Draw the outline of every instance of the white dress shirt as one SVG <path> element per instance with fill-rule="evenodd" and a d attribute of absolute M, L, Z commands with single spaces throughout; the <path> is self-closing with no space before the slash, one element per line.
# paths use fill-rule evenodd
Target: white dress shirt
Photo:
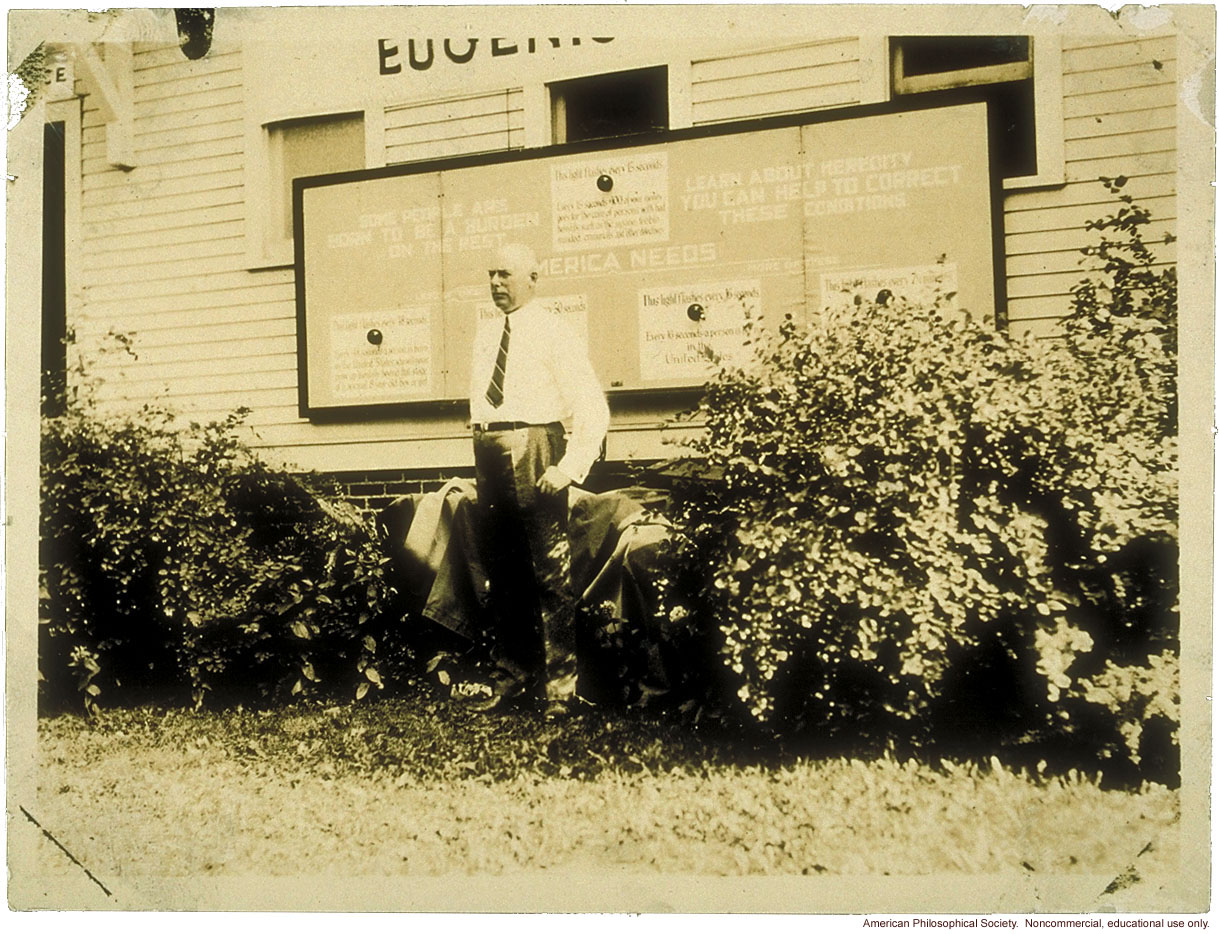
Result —
<path fill-rule="evenodd" d="M 479 321 L 473 345 L 470 390 L 471 423 L 512 422 L 543 424 L 559 421 L 570 424 L 567 450 L 557 466 L 575 482 L 582 482 L 598 456 L 609 424 L 609 412 L 604 394 L 584 348 L 572 329 L 561 317 L 530 301 L 511 312 L 510 337 L 501 406 L 493 407 L 485 397 L 493 373 L 503 331 L 504 314 Z"/>

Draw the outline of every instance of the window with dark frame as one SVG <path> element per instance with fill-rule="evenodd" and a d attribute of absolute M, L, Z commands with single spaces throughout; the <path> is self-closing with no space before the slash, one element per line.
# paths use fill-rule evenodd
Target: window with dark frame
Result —
<path fill-rule="evenodd" d="M 891 38 L 892 84 L 894 97 L 935 93 L 949 97 L 962 94 L 962 89 L 973 89 L 990 103 L 997 137 L 997 157 L 1000 174 L 1005 178 L 1035 175 L 1037 171 L 1035 90 L 1034 85 L 1033 41 L 1030 36 L 905 36 Z"/>
<path fill-rule="evenodd" d="M 668 86 L 667 67 L 658 67 L 595 75 L 549 84 L 552 113 L 552 138 L 555 143 L 562 143 L 639 134 L 667 129 L 669 125 Z"/>

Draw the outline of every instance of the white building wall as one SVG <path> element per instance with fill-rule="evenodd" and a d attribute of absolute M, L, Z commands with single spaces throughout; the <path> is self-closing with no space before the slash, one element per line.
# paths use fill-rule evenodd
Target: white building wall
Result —
<path fill-rule="evenodd" d="M 139 357 L 137 365 L 103 364 L 99 374 L 110 378 L 108 392 L 136 398 L 159 397 L 175 407 L 207 419 L 244 404 L 255 410 L 255 423 L 283 418 L 295 400 L 295 322 L 289 313 L 294 297 L 291 270 L 251 273 L 244 268 L 246 192 L 244 186 L 242 51 L 218 47 L 203 60 L 188 62 L 177 47 L 137 45 L 134 50 L 134 169 L 126 172 L 107 163 L 105 127 L 94 96 L 84 97 L 82 115 L 79 301 L 73 323 L 82 350 L 111 330 L 136 334 Z"/>
<path fill-rule="evenodd" d="M 861 71 L 859 37 L 846 37 L 696 60 L 691 65 L 692 122 L 696 125 L 851 105 L 866 101 L 866 77 Z"/>
<path fill-rule="evenodd" d="M 385 108 L 385 164 L 392 164 L 479 153 L 524 148 L 524 94 L 520 87 L 459 97 L 389 106 Z"/>
<path fill-rule="evenodd" d="M 457 466 L 469 460 L 468 441 L 459 416 L 453 412 L 354 424 L 316 425 L 298 417 L 296 333 L 293 275 L 291 267 L 251 268 L 249 215 L 265 209 L 265 197 L 251 190 L 250 56 L 264 51 L 220 44 L 202 61 L 188 62 L 172 44 L 137 44 L 134 48 L 134 170 L 124 172 L 106 161 L 106 130 L 96 101 L 81 80 L 80 216 L 76 219 L 69 313 L 81 350 L 93 346 L 110 330 L 135 333 L 139 359 L 133 365 L 101 364 L 110 397 L 143 401 L 157 396 L 196 419 L 220 418 L 238 406 L 249 407 L 258 442 L 291 463 L 322 470 Z M 1008 192 L 1004 204 L 1009 315 L 1014 330 L 1046 334 L 1068 307 L 1069 288 L 1081 278 L 1078 248 L 1095 239 L 1082 224 L 1116 208 L 1097 176 L 1128 176 L 1127 190 L 1154 212 L 1156 240 L 1175 228 L 1176 41 L 1170 36 L 1063 40 L 1061 105 L 1065 184 Z M 686 53 L 674 60 L 670 75 L 689 84 L 674 90 L 674 99 L 688 103 L 689 123 L 700 124 L 880 100 L 884 97 L 886 63 L 877 40 L 848 37 L 703 56 Z M 370 164 L 388 164 L 523 147 L 550 115 L 535 111 L 547 102 L 538 82 L 520 86 L 450 90 L 439 97 L 369 103 Z M 638 406 L 619 407 L 609 442 L 610 459 L 667 455 L 656 429 L 665 412 Z M 1164 262 L 1175 258 L 1172 246 L 1156 245 Z"/>
<path fill-rule="evenodd" d="M 1097 234 L 1083 230 L 1086 222 L 1114 213 L 1119 205 L 1098 178 L 1125 176 L 1130 180 L 1123 190 L 1151 211 L 1155 220 L 1148 242 L 1164 264 L 1176 261 L 1175 245 L 1162 243 L 1163 234 L 1175 231 L 1176 121 L 1176 37 L 1168 36 L 1111 40 L 1065 38 L 1063 45 L 1063 127 L 1066 185 L 1043 190 L 1011 193 L 1005 200 L 1005 225 L 1009 318 L 1014 332 L 1051 333 L 1055 320 L 1069 308 L 1070 288 L 1081 279 L 1080 248 L 1096 241 Z"/>

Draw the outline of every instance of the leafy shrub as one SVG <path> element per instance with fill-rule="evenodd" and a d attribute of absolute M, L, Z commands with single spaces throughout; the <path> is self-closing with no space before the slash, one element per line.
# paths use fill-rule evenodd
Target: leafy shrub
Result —
<path fill-rule="evenodd" d="M 137 410 L 108 411 L 98 402 L 98 382 L 81 367 L 67 393 L 63 414 L 42 420 L 41 577 L 44 615 L 40 653 L 44 701 L 61 703 L 78 692 L 90 706 L 99 700 L 162 699 L 175 694 L 200 705 L 208 695 L 282 697 L 340 689 L 361 695 L 382 684 L 376 661 L 387 650 L 378 641 L 374 623 L 391 595 L 382 571 L 384 558 L 368 523 L 354 507 L 321 494 L 322 481 L 273 470 L 239 439 L 242 411 L 216 423 L 183 425 L 167 410 L 147 403 Z M 130 341 L 119 337 L 119 345 L 130 353 Z"/>
<path fill-rule="evenodd" d="M 1101 177 L 1102 184 L 1122 205 L 1114 213 L 1086 223 L 1085 229 L 1104 233 L 1101 242 L 1082 248 L 1083 260 L 1094 267 L 1091 273 L 1072 289 L 1070 323 L 1098 330 L 1107 331 L 1115 319 L 1126 321 L 1144 319 L 1154 323 L 1162 337 L 1169 358 L 1175 360 L 1177 348 L 1177 273 L 1175 265 L 1160 265 L 1144 237 L 1144 229 L 1152 220 L 1150 212 L 1122 190 L 1128 181 L 1126 177 Z M 1165 233 L 1162 242 L 1167 245 L 1176 241 L 1172 233 Z"/>
<path fill-rule="evenodd" d="M 979 741 L 1065 743 L 1117 766 L 1139 761 L 1140 725 L 1149 716 L 1175 717 L 1176 595 L 1175 291 L 1168 276 L 1146 272 L 1155 258 L 1136 245 L 1132 261 L 1112 242 L 1099 255 L 1110 264 L 1102 284 L 1076 290 L 1074 313 L 1059 341 L 1021 340 L 946 308 L 946 296 L 922 307 L 900 299 L 825 311 L 806 329 L 787 318 L 772 338 L 752 328 L 757 357 L 747 369 L 723 369 L 710 381 L 697 413 L 707 427 L 694 446 L 706 481 L 682 485 L 675 498 L 677 571 L 666 596 L 670 614 L 701 630 L 721 659 L 718 686 L 747 717 L 776 729 L 926 742 L 958 738 L 975 752 Z M 1127 212 L 1114 226 L 1137 237 L 1147 214 Z"/>

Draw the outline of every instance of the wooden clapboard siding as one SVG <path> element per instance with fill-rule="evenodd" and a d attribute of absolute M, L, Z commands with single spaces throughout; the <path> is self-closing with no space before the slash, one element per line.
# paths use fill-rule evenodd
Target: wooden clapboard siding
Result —
<path fill-rule="evenodd" d="M 706 105 L 695 108 L 695 125 L 741 119 L 743 108 L 756 116 L 767 116 L 791 112 L 815 110 L 848 105 L 858 102 L 858 81 L 852 81 L 848 83 L 808 88 L 790 92 L 778 92 L 754 98 L 710 102 Z"/>
<path fill-rule="evenodd" d="M 290 405 L 274 405 L 277 396 L 271 392 L 265 396 L 265 401 L 259 400 L 259 404 L 248 406 L 251 410 L 245 421 L 246 428 L 243 433 L 254 446 L 267 447 L 267 442 L 259 436 L 261 426 L 286 423 L 296 417 L 297 408 L 294 398 Z M 203 404 L 192 408 L 190 418 L 201 423 L 221 421 L 233 413 L 235 406 L 226 395 L 215 399 L 209 399 L 210 408 Z"/>
<path fill-rule="evenodd" d="M 239 406 L 249 406 L 253 440 L 273 457 L 311 467 L 454 466 L 469 460 L 468 444 L 450 414 L 348 424 L 311 424 L 298 416 L 295 295 L 292 269 L 248 269 L 246 176 L 247 111 L 241 50 L 219 48 L 197 62 L 186 61 L 176 45 L 142 43 L 134 48 L 134 171 L 121 171 L 107 162 L 107 133 L 96 101 L 86 95 L 82 105 L 80 218 L 75 321 L 79 347 L 97 344 L 111 330 L 130 332 L 139 358 L 120 362 L 118 354 L 99 366 L 110 398 L 142 402 L 156 396 L 194 419 L 220 419 Z M 1097 39 L 1066 37 L 1062 49 L 1062 124 L 1065 184 L 1007 192 L 1004 197 L 1004 249 L 1012 333 L 1048 337 L 1069 307 L 1070 289 L 1087 273 L 1078 249 L 1098 237 L 1084 226 L 1121 206 L 1099 181 L 1099 176 L 1127 176 L 1126 191 L 1154 213 L 1146 235 L 1163 264 L 1175 260 L 1175 245 L 1164 242 L 1176 227 L 1176 40 L 1170 35 Z M 690 60 L 690 116 L 695 125 L 876 101 L 876 66 L 856 38 L 846 36 Z M 441 99 L 393 103 L 383 113 L 384 162 L 391 164 L 523 147 L 528 95 L 520 88 L 500 88 Z M 610 450 L 621 450 L 630 418 L 616 424 Z M 640 415 L 636 433 L 651 447 L 653 421 Z"/>
<path fill-rule="evenodd" d="M 160 395 L 180 401 L 184 410 L 189 412 L 193 407 L 190 400 L 195 396 L 212 394 L 231 393 L 238 397 L 253 390 L 288 390 L 296 392 L 296 368 L 294 359 L 291 366 L 273 368 L 265 366 L 248 369 L 237 376 L 225 373 L 218 374 L 214 372 L 195 375 L 185 375 L 174 367 L 144 367 L 137 364 L 122 368 L 123 378 L 114 382 L 122 385 L 129 392 L 135 389 L 146 391 L 149 396 Z M 143 376 L 146 369 L 150 375 Z"/>
<path fill-rule="evenodd" d="M 1129 66 L 1140 66 L 1158 61 L 1163 63 L 1176 60 L 1176 37 L 1166 34 L 1141 39 L 1129 37 L 1100 42 L 1084 38 L 1065 36 L 1063 40 L 1063 70 L 1077 75 Z"/>
<path fill-rule="evenodd" d="M 166 117 L 184 114 L 188 115 L 234 105 L 241 107 L 243 102 L 244 89 L 239 83 L 218 88 L 209 88 L 172 97 L 134 102 L 134 110 L 137 121 L 164 116 Z"/>
<path fill-rule="evenodd" d="M 117 170 L 106 161 L 106 131 L 97 108 L 86 101 L 83 120 L 81 294 L 85 303 L 76 328 L 81 346 L 99 342 L 110 329 L 131 332 L 138 360 L 109 355 L 95 369 L 106 379 L 105 392 L 114 399 L 158 398 L 192 416 L 222 417 L 240 404 L 256 408 L 251 424 L 301 424 L 296 407 L 297 366 L 294 291 L 291 271 L 246 269 L 245 115 L 238 55 L 211 56 L 202 63 L 189 63 L 176 48 L 137 53 L 135 74 L 135 118 L 132 135 L 138 167 L 129 173 Z"/>
<path fill-rule="evenodd" d="M 215 164 L 209 160 L 206 164 L 186 163 L 182 171 L 176 167 L 166 174 L 161 166 L 146 166 L 117 178 L 107 175 L 103 183 L 87 183 L 82 193 L 82 206 L 98 210 L 98 219 L 113 220 L 124 215 L 122 208 L 134 204 L 137 208 L 146 207 L 147 211 L 138 211 L 140 216 L 154 216 L 164 209 L 188 209 L 196 205 L 187 202 L 186 195 L 202 196 L 200 204 L 214 206 L 232 202 L 225 199 L 234 198 L 239 202 L 243 200 L 241 169 Z"/>
<path fill-rule="evenodd" d="M 1082 139 L 1098 139 L 1135 132 L 1145 132 L 1155 130 L 1176 129 L 1176 109 L 1171 106 L 1160 106 L 1114 113 L 1091 114 L 1064 119 L 1064 141 L 1069 142 Z"/>
<path fill-rule="evenodd" d="M 201 422 L 222 420 L 233 414 L 238 407 L 248 409 L 246 437 L 257 447 L 269 447 L 260 437 L 264 425 L 269 424 L 268 419 L 283 419 L 290 413 L 294 415 L 296 408 L 296 393 L 282 390 L 246 391 L 243 397 L 230 392 L 223 392 L 209 395 L 200 394 L 191 399 L 190 419 Z M 176 406 L 180 409 L 180 402 L 170 402 Z"/>
<path fill-rule="evenodd" d="M 179 46 L 157 43 L 133 43 L 133 68 L 136 73 L 152 74 L 158 72 L 167 77 L 177 77 L 194 69 L 197 73 L 220 68 L 240 67 L 240 50 L 233 48 L 213 47 L 205 58 L 186 62 Z M 144 78 L 145 83 L 155 79 Z"/>
<path fill-rule="evenodd" d="M 158 199 L 172 201 L 185 194 L 196 194 L 228 189 L 240 189 L 242 181 L 241 169 L 221 169 L 214 171 L 210 165 L 207 171 L 183 172 L 164 177 L 151 166 L 147 172 L 127 175 L 124 179 L 108 181 L 104 186 L 91 186 L 82 191 L 82 205 L 104 207 L 133 202 L 146 204 Z"/>
<path fill-rule="evenodd" d="M 1023 214 L 1034 218 L 1040 211 L 1051 212 L 1082 207 L 1103 207 L 1115 205 L 1115 198 L 1097 177 L 1073 181 L 1063 186 L 1007 194 L 1004 207 L 1005 217 L 1016 218 Z M 1132 195 L 1136 200 L 1142 201 L 1152 198 L 1176 196 L 1175 176 L 1158 173 L 1149 174 L 1123 173 L 1128 181 L 1122 192 Z"/>
<path fill-rule="evenodd" d="M 82 269 L 96 270 L 97 274 L 90 278 L 95 285 L 107 281 L 106 276 L 110 271 L 127 278 L 156 275 L 167 264 L 174 264 L 176 269 L 186 269 L 193 260 L 214 260 L 220 257 L 229 257 L 244 255 L 244 236 L 236 236 L 225 239 L 215 239 L 177 244 L 167 243 L 135 250 L 129 249 L 121 251 L 84 251 Z M 227 268 L 227 264 L 220 264 L 220 268 Z"/>
<path fill-rule="evenodd" d="M 1066 140 L 1064 148 L 1066 161 L 1070 163 L 1087 163 L 1097 160 L 1118 157 L 1139 156 L 1152 153 L 1175 153 L 1176 130 L 1174 125 L 1166 128 L 1126 132 L 1102 136 L 1079 138 Z"/>
<path fill-rule="evenodd" d="M 212 414 L 208 417 L 213 420 L 223 419 L 241 406 L 256 414 L 268 407 L 283 407 L 288 401 L 295 402 L 295 391 L 281 388 L 259 389 L 236 387 L 223 388 L 215 392 L 181 391 L 176 381 L 163 381 L 159 383 L 144 383 L 130 382 L 120 377 L 112 380 L 114 385 L 110 395 L 110 399 L 129 400 L 128 404 L 133 403 L 140 404 L 152 400 L 179 415 L 194 421 L 202 421 L 197 412 L 206 410 Z M 252 414 L 250 421 L 255 424 L 258 418 Z"/>
<path fill-rule="evenodd" d="M 83 255 L 87 257 L 109 257 L 110 262 L 123 262 L 135 252 L 152 247 L 192 243 L 202 243 L 244 236 L 244 225 L 241 219 L 222 219 L 180 227 L 157 230 L 140 230 L 124 233 L 117 232 L 99 233 L 82 238 Z"/>
<path fill-rule="evenodd" d="M 188 411 L 182 406 L 183 396 L 175 395 L 172 386 L 156 395 L 157 400 L 185 419 L 201 422 L 222 420 L 232 414 L 239 406 L 251 410 L 246 423 L 256 428 L 267 413 L 295 412 L 295 392 L 287 393 L 283 389 L 261 390 L 227 390 L 210 394 L 196 394 L 190 398 L 191 407 Z M 135 387 L 114 392 L 113 399 L 127 399 L 135 403 L 142 403 L 149 398 L 144 387 Z"/>
<path fill-rule="evenodd" d="M 1095 203 L 1068 204 L 1035 210 L 1012 210 L 1005 214 L 1005 229 L 1009 243 L 1020 243 L 1020 248 L 1015 252 L 1030 252 L 1036 249 L 1037 237 L 1044 234 L 1048 237 L 1061 233 L 1069 234 L 1077 240 L 1080 232 L 1088 222 L 1114 213 L 1118 205 L 1113 204 L 1112 196 L 1108 196 L 1105 200 Z M 1176 211 L 1176 199 L 1170 189 L 1166 194 L 1136 196 L 1139 204 L 1147 208 L 1156 219 L 1174 220 Z M 1124 190 L 1136 189 L 1140 179 L 1134 179 Z"/>
<path fill-rule="evenodd" d="M 1068 181 L 1084 181 L 1104 177 L 1111 177 L 1135 175 L 1167 175 L 1175 173 L 1176 165 L 1176 155 L 1175 148 L 1115 157 L 1109 156 L 1079 160 L 1067 163 L 1066 177 Z"/>
<path fill-rule="evenodd" d="M 1036 277 L 1053 274 L 1066 273 L 1079 277 L 1088 269 L 1087 258 L 1081 255 L 1077 247 L 1072 244 L 1070 248 L 1055 250 L 1042 249 L 1036 252 L 1014 255 L 1009 253 L 1007 259 L 1007 273 L 1009 282 L 1022 277 Z M 1146 234 L 1145 242 L 1157 258 L 1166 263 L 1173 263 L 1176 259 L 1176 241 L 1165 242 L 1163 238 L 1163 224 L 1157 232 L 1154 228 Z"/>
<path fill-rule="evenodd" d="M 88 287 L 99 290 L 94 294 L 101 295 L 101 290 L 112 286 L 123 287 L 137 282 L 139 289 L 160 294 L 163 286 L 172 289 L 179 283 L 187 287 L 204 286 L 212 276 L 229 276 L 234 261 L 227 256 L 202 256 L 179 260 L 150 259 L 135 266 L 86 270 Z"/>
<path fill-rule="evenodd" d="M 691 67 L 692 122 L 696 125 L 767 115 L 849 105 L 862 99 L 858 38 L 849 37 L 753 51 L 693 61 Z"/>
<path fill-rule="evenodd" d="M 160 315 L 168 312 L 237 309 L 253 306 L 262 307 L 266 304 L 282 310 L 286 306 L 291 311 L 294 293 L 293 283 L 260 282 L 255 281 L 244 287 L 180 289 L 140 296 L 119 295 L 109 299 L 97 297 L 90 304 L 105 314 L 123 313 L 126 308 L 128 315 Z"/>
<path fill-rule="evenodd" d="M 523 145 L 523 131 L 517 134 L 495 130 L 482 133 L 463 134 L 459 137 L 431 141 L 418 145 L 395 146 L 392 150 L 386 150 L 392 157 L 390 164 L 395 164 L 496 151 L 511 148 L 520 149 Z M 505 140 L 509 141 L 510 145 L 499 145 Z"/>
<path fill-rule="evenodd" d="M 1084 228 L 1088 222 L 1114 213 L 1122 205 L 1098 179 L 1123 175 L 1129 180 L 1122 190 L 1151 211 L 1154 221 L 1144 233 L 1161 265 L 1175 261 L 1175 244 L 1164 242 L 1166 235 L 1176 235 L 1176 40 L 1172 35 L 1097 41 L 1076 37 L 1063 40 L 1063 126 L 1066 185 L 1054 189 L 1008 193 L 1004 210 L 1008 313 L 1014 333 L 1052 334 L 1055 321 L 1069 310 L 1070 289 L 1086 275 L 1090 267 L 1078 250 L 1099 240 L 1099 234 Z"/>
<path fill-rule="evenodd" d="M 171 265 L 167 266 L 163 275 L 154 280 L 134 280 L 127 283 L 100 283 L 93 285 L 86 283 L 85 288 L 93 291 L 92 297 L 94 301 L 161 299 L 177 296 L 198 297 L 208 294 L 219 297 L 234 297 L 243 293 L 248 289 L 262 287 L 263 283 L 253 282 L 248 272 L 234 268 L 237 264 L 229 262 L 228 267 L 216 271 L 196 269 L 181 273 Z"/>
<path fill-rule="evenodd" d="M 139 351 L 138 367 L 118 365 L 114 369 L 125 369 L 129 379 L 134 376 L 144 381 L 179 380 L 194 382 L 206 378 L 230 378 L 244 375 L 252 368 L 263 374 L 278 373 L 295 373 L 295 346 L 293 341 L 278 348 L 266 349 L 267 341 L 249 341 L 242 347 L 218 348 L 210 344 L 201 344 L 189 359 L 183 359 L 180 352 L 176 355 L 163 353 L 170 348 L 145 347 Z M 104 372 L 106 364 L 100 364 L 97 371 Z M 272 385 L 283 385 L 282 380 L 276 379 Z M 227 348 L 231 353 L 217 352 Z"/>
<path fill-rule="evenodd" d="M 198 149 L 190 152 L 173 150 L 156 156 L 145 153 L 141 156 L 146 173 L 151 177 L 168 167 L 186 162 L 193 168 L 198 168 L 198 159 L 211 158 L 208 152 Z M 82 163 L 82 170 L 87 173 L 116 172 L 108 163 L 103 148 L 95 151 L 86 153 L 86 157 Z M 216 150 L 215 154 L 222 156 L 240 153 L 240 138 L 236 137 L 225 141 L 226 145 Z M 103 182 L 91 187 L 103 187 L 107 183 Z M 232 139 L 238 140 L 235 147 Z"/>
<path fill-rule="evenodd" d="M 522 147 L 524 142 L 523 93 L 520 88 L 497 92 L 391 106 L 385 109 L 385 143 L 387 164 L 391 164 Z"/>
<path fill-rule="evenodd" d="M 120 383 L 130 392 L 133 388 L 144 387 L 151 394 L 163 394 L 165 385 L 179 399 L 192 395 L 205 395 L 238 387 L 245 390 L 274 390 L 295 387 L 295 367 L 283 355 L 246 357 L 247 370 L 238 369 L 231 359 L 195 359 L 167 364 L 150 364 L 141 359 L 134 364 L 125 365 L 117 361 L 115 366 L 97 365 L 92 370 L 104 380 Z M 194 404 L 176 406 L 184 412 L 193 412 Z M 257 367 L 257 374 L 248 373 L 249 367 Z"/>
<path fill-rule="evenodd" d="M 181 214 L 198 209 L 214 208 L 226 204 L 241 204 L 244 200 L 243 186 L 230 174 L 224 178 L 219 178 L 206 171 L 206 165 L 202 165 L 196 177 L 197 185 L 186 192 L 160 194 L 153 190 L 144 194 L 136 186 L 141 185 L 140 177 L 133 172 L 126 185 L 114 187 L 127 190 L 100 195 L 93 191 L 82 194 L 82 206 L 88 220 L 98 222 L 130 217 L 147 217 L 165 213 Z"/>
<path fill-rule="evenodd" d="M 222 204 L 185 211 L 176 210 L 172 207 L 158 214 L 146 214 L 134 213 L 103 218 L 92 218 L 86 212 L 81 233 L 86 240 L 133 233 L 149 233 L 199 227 L 208 224 L 241 219 L 245 216 L 244 202 L 239 198 L 235 200 L 225 200 Z"/>
<path fill-rule="evenodd" d="M 246 348 L 242 342 L 259 342 L 247 348 L 257 356 L 267 352 L 295 352 L 295 344 L 283 343 L 295 339 L 295 320 L 279 314 L 259 313 L 259 309 L 239 305 L 237 309 L 187 310 L 130 319 L 129 333 L 141 361 L 148 363 L 163 362 L 170 354 L 174 359 L 181 358 L 182 346 L 191 346 L 193 355 L 198 358 L 210 357 L 221 351 L 229 357 Z M 92 319 L 78 325 L 77 334 L 95 340 L 106 332 L 107 322 L 103 319 Z"/>
<path fill-rule="evenodd" d="M 1157 69 L 1149 56 L 1144 63 L 1118 66 L 1080 73 L 1072 73 L 1064 67 L 1063 84 L 1064 97 L 1085 96 L 1152 87 L 1166 81 L 1170 86 L 1175 83 L 1176 77 L 1175 61 L 1162 62 Z"/>
<path fill-rule="evenodd" d="M 166 398 L 190 413 L 205 396 L 230 388 L 244 396 L 261 387 L 295 386 L 294 329 L 290 331 L 293 286 L 281 276 L 257 278 L 244 269 L 244 110 L 240 51 L 216 49 L 202 60 L 188 61 L 176 46 L 140 44 L 133 52 L 134 116 L 131 135 L 136 167 L 128 172 L 109 165 L 106 153 L 107 133 L 95 100 L 86 96 L 82 109 L 80 248 L 78 252 L 79 311 L 75 325 L 78 345 L 85 349 L 103 342 L 109 330 L 131 333 L 138 356 L 134 361 L 107 354 L 96 365 L 107 398 Z"/>
<path fill-rule="evenodd" d="M 137 139 L 136 148 L 136 159 L 147 165 L 185 161 L 195 161 L 242 151 L 244 132 L 239 123 L 227 127 L 223 135 L 213 135 L 197 141 L 184 140 L 180 142 L 167 141 L 166 137 L 161 137 L 156 140 L 156 145 L 143 145 Z"/>
<path fill-rule="evenodd" d="M 727 101 L 746 99 L 774 100 L 776 95 L 785 95 L 813 88 L 832 88 L 849 86 L 858 82 L 858 63 L 855 59 L 820 64 L 810 67 L 798 67 L 759 74 L 736 75 L 713 80 L 702 79 L 698 82 L 701 91 L 708 96 L 700 103 L 706 103 L 710 100 Z"/>
<path fill-rule="evenodd" d="M 1069 252 L 1078 259 L 1079 226 L 1060 229 L 1025 233 L 1008 233 L 1005 238 L 1009 274 L 1016 274 L 1020 271 L 1014 263 L 1026 257 L 1063 252 Z M 1155 212 L 1153 221 L 1144 229 L 1144 237 L 1149 246 L 1162 242 L 1166 234 L 1175 234 L 1176 220 L 1171 213 Z M 1171 211 L 1175 206 L 1170 199 L 1156 199 L 1168 201 L 1167 210 Z"/>
<path fill-rule="evenodd" d="M 147 357 L 150 362 L 160 361 L 170 354 L 176 359 L 183 344 L 220 348 L 224 354 L 231 355 L 236 344 L 243 341 L 260 340 L 295 339 L 295 320 L 282 315 L 277 308 L 275 314 L 264 317 L 256 316 L 259 309 L 240 305 L 237 309 L 222 309 L 213 314 L 200 314 L 198 310 L 165 313 L 138 323 L 134 331 L 136 349 L 142 359 Z M 78 333 L 89 333 L 91 337 L 104 332 L 104 322 L 96 321 L 78 329 Z M 275 344 L 282 351 L 285 345 Z M 288 350 L 295 351 L 295 343 Z"/>
<path fill-rule="evenodd" d="M 242 75 L 239 57 L 235 54 L 230 56 L 208 57 L 199 61 L 207 64 L 203 67 L 191 67 L 199 64 L 188 62 L 185 68 L 179 63 L 146 83 L 141 80 L 141 73 L 137 72 L 133 98 L 136 106 L 175 98 L 188 94 L 200 95 L 216 90 L 240 87 L 242 83 Z"/>
<path fill-rule="evenodd" d="M 218 143 L 243 136 L 243 122 L 239 113 L 234 112 L 234 108 L 225 107 L 221 112 L 221 118 L 200 122 L 188 120 L 176 120 L 172 126 L 146 129 L 141 126 L 134 134 L 134 144 L 137 155 L 153 153 L 166 148 L 182 148 L 189 144 Z M 235 148 L 225 147 L 226 151 L 240 152 L 240 147 Z M 145 158 L 144 163 L 149 164 L 151 160 Z"/>
<path fill-rule="evenodd" d="M 1054 272 L 1031 275 L 1009 275 L 1007 281 L 1009 298 L 1016 299 L 1035 297 L 1042 298 L 1057 297 L 1063 300 L 1059 314 L 1064 314 L 1069 310 L 1067 301 L 1070 294 L 1071 287 L 1079 283 L 1087 274 L 1087 267 L 1082 266 L 1063 272 Z M 1154 265 L 1154 269 L 1167 268 L 1171 263 L 1161 262 Z"/>
<path fill-rule="evenodd" d="M 207 103 L 191 110 L 137 116 L 136 139 L 162 134 L 166 132 L 187 129 L 216 128 L 209 131 L 217 134 L 223 131 L 223 125 L 242 121 L 241 107 L 239 102 L 231 103 Z"/>
<path fill-rule="evenodd" d="M 183 178 L 197 178 L 200 174 L 198 166 L 192 162 L 170 162 L 148 167 L 137 177 L 141 183 L 150 184 L 167 180 Z M 114 173 L 98 172 L 87 177 L 82 186 L 84 191 L 93 191 L 104 188 L 117 188 L 132 184 L 132 176 L 127 173 Z M 209 172 L 214 173 L 240 171 L 243 165 L 244 157 L 242 153 L 233 153 L 226 156 L 217 157 L 209 162 Z"/>
<path fill-rule="evenodd" d="M 1031 318 L 1013 322 L 1010 326 L 1010 333 L 1019 340 L 1028 337 L 1038 339 L 1049 339 L 1059 334 L 1059 324 L 1060 314 L 1045 318 Z"/>
<path fill-rule="evenodd" d="M 1068 120 L 1075 118 L 1145 110 L 1164 106 L 1165 96 L 1161 85 L 1151 85 L 1106 92 L 1084 94 L 1075 96 L 1064 96 L 1063 103 L 1064 118 Z"/>

